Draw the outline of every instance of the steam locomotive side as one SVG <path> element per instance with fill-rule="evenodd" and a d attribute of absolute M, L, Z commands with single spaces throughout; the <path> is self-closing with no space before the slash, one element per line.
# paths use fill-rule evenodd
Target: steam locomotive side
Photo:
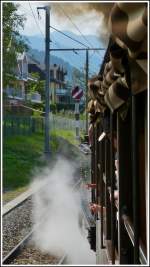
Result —
<path fill-rule="evenodd" d="M 89 80 L 88 88 L 89 98 L 88 108 L 89 116 L 89 141 L 91 145 L 91 183 L 96 184 L 96 188 L 91 190 L 91 195 L 92 203 L 98 204 L 101 208 L 97 215 L 97 227 L 100 233 L 100 241 L 97 245 L 97 254 L 99 248 L 106 251 L 109 259 L 112 264 L 118 263 L 121 264 L 148 264 L 148 165 L 147 161 L 148 157 L 148 137 L 147 133 L 148 129 L 148 94 L 147 89 L 148 85 L 147 72 L 147 22 L 148 2 L 133 3 L 116 2 L 112 8 L 109 19 L 109 26 L 111 33 L 107 49 L 99 74 L 95 77 Z"/>

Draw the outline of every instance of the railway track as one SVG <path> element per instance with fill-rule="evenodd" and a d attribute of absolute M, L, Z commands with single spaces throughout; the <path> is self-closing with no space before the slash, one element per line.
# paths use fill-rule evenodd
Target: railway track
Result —
<path fill-rule="evenodd" d="M 22 205 L 35 194 L 39 191 L 42 191 L 41 185 L 43 188 L 45 188 L 43 187 L 47 185 L 47 183 L 42 183 L 44 184 L 39 184 L 39 186 L 35 189 L 33 191 L 33 187 L 31 190 L 31 188 L 17 197 L 11 201 L 4 205 L 2 212 L 3 217 L 7 215 L 18 207 Z"/>
<path fill-rule="evenodd" d="M 44 260 L 46 264 L 56 264 L 60 265 L 65 264 L 67 257 L 67 255 L 66 254 L 62 255 L 63 256 L 59 258 L 52 255 L 46 254 L 41 253 L 32 243 L 31 238 L 32 240 L 32 235 L 37 228 L 36 229 L 32 229 L 21 241 L 17 246 L 15 246 L 3 260 L 3 265 L 10 264 L 26 264 L 24 263 L 31 264 L 39 264 L 42 259 L 42 264 L 44 264 Z"/>
<path fill-rule="evenodd" d="M 3 255 L 3 259 L 2 261 L 3 265 L 12 264 L 39 264 L 41 260 L 43 265 L 45 260 L 45 264 L 56 264 L 61 265 L 65 264 L 67 258 L 66 254 L 62 255 L 62 257 L 58 258 L 52 255 L 46 254 L 41 253 L 35 246 L 32 242 L 32 237 L 33 233 L 38 229 L 38 227 L 43 223 L 41 222 L 33 228 L 31 227 L 30 231 L 16 244 L 11 248 L 9 252 L 8 252 Z M 21 210 L 24 204 L 30 199 L 31 199 L 33 194 L 30 192 L 25 195 L 17 201 L 14 201 L 11 205 L 7 206 L 3 212 L 3 218 L 7 219 L 6 218 L 16 211 L 17 207 Z M 80 186 L 82 179 L 80 178 L 74 185 L 72 188 L 73 192 L 74 191 L 78 190 L 79 185 Z"/>
<path fill-rule="evenodd" d="M 16 245 L 8 254 L 8 255 L 5 256 L 3 260 L 3 264 L 9 264 L 14 260 L 24 247 L 29 241 L 31 238 L 34 231 L 34 229 L 33 229 L 19 242 L 20 243 Z"/>
<path fill-rule="evenodd" d="M 56 264 L 61 265 L 65 264 L 67 259 L 67 255 L 65 254 L 61 256 L 63 257 L 57 258 L 54 255 L 44 254 L 35 247 L 35 244 L 32 243 L 32 236 L 34 232 L 38 227 L 41 223 L 32 228 L 32 226 L 28 229 L 28 233 L 27 231 L 21 239 L 11 246 L 7 252 L 6 250 L 4 254 L 3 252 L 3 260 L 2 262 L 4 265 L 9 264 Z M 34 192 L 30 190 L 10 203 L 9 203 L 4 206 L 3 213 L 3 219 L 7 220 L 7 216 L 11 216 L 11 213 L 15 212 L 18 209 L 20 213 L 20 210 L 21 212 L 23 206 L 28 202 L 28 200 L 32 199 L 33 194 L 37 193 L 37 192 L 42 190 L 41 185 L 40 188 L 38 188 L 34 189 Z M 84 175 L 86 176 L 85 172 L 83 175 L 83 169 L 87 170 L 86 169 L 82 161 L 81 163 L 80 172 L 81 177 L 72 187 L 72 191 L 76 191 L 79 188 L 82 181 L 85 180 Z M 86 227 L 89 228 L 89 224 L 85 218 L 89 216 L 82 215 L 86 221 Z M 46 184 L 43 184 L 43 189 L 45 185 Z M 85 213 L 85 210 L 82 212 Z M 9 239 L 8 242 L 9 244 Z"/>
<path fill-rule="evenodd" d="M 60 265 L 65 264 L 67 256 L 66 254 L 62 255 L 62 257 L 58 258 L 52 255 L 46 254 L 44 254 L 35 247 L 35 244 L 32 243 L 32 237 L 35 231 L 37 231 L 39 226 L 41 226 L 42 222 L 40 222 L 40 223 L 30 230 L 28 234 L 27 233 L 23 239 L 16 245 L 15 245 L 3 259 L 2 263 L 4 264 L 2 265 L 13 264 L 26 264 L 24 263 L 31 264 L 39 264 L 41 260 L 43 265 L 45 260 L 45 264 L 56 264 Z M 73 190 L 76 190 L 80 183 L 80 181 L 78 181 L 73 188 Z M 45 217 L 43 221 L 46 219 Z"/>
<path fill-rule="evenodd" d="M 66 258 L 67 258 L 66 254 L 62 255 L 62 257 L 58 258 L 52 255 L 46 254 L 42 255 L 42 254 L 35 246 L 32 242 L 32 236 L 34 233 L 34 232 L 38 230 L 38 227 L 40 227 L 42 223 L 41 221 L 40 223 L 33 227 L 33 229 L 27 234 L 25 236 L 8 254 L 4 257 L 2 263 L 4 264 L 2 265 L 11 264 L 23 264 L 27 263 L 25 262 L 26 260 L 28 264 L 36 263 L 39 264 L 39 260 L 43 259 L 42 260 L 42 263 L 44 264 L 43 260 L 44 261 L 46 261 L 46 264 L 57 264 L 62 265 L 60 264 L 65 264 Z M 43 220 L 43 223 L 46 218 L 46 216 Z M 30 256 L 28 259 L 27 255 L 31 255 Z M 78 181 L 77 186 L 79 183 Z M 32 258 L 31 256 L 32 254 Z"/>

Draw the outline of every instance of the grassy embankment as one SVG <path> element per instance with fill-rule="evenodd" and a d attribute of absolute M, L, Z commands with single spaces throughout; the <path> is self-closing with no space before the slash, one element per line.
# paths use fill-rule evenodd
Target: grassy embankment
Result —
<path fill-rule="evenodd" d="M 60 112 L 59 111 L 56 115 L 60 117 L 66 118 L 69 119 L 75 119 L 75 115 L 74 112 L 70 113 L 65 112 L 67 113 Z M 79 117 L 80 115 L 80 120 L 86 120 L 86 114 L 84 113 L 80 113 Z"/>
<path fill-rule="evenodd" d="M 57 137 L 59 140 L 59 136 L 60 137 L 66 140 L 73 145 L 77 145 L 79 142 L 80 141 L 76 140 L 75 136 L 75 132 L 71 130 L 68 130 L 61 129 L 57 130 L 54 130 L 52 131 L 52 135 Z"/>
<path fill-rule="evenodd" d="M 33 174 L 34 168 L 42 168 L 46 166 L 46 162 L 43 157 L 44 143 L 44 138 L 42 134 L 33 134 L 30 136 L 16 136 L 8 137 L 3 140 L 3 187 L 4 191 L 3 198 L 4 201 L 8 201 L 12 199 L 18 195 L 26 190 L 31 179 Z M 51 133 L 51 142 L 50 142 L 52 153 L 55 154 L 59 145 L 59 137 L 63 138 L 73 145 L 77 145 L 78 141 L 75 138 L 75 134 L 73 131 L 61 130 L 56 130 Z"/>
<path fill-rule="evenodd" d="M 4 196 L 3 200 L 8 201 L 22 192 L 26 190 L 33 174 L 32 173 L 35 167 L 41 168 L 46 166 L 46 162 L 42 156 L 44 148 L 44 138 L 42 134 L 33 134 L 30 136 L 16 136 L 8 137 L 3 140 L 3 186 Z M 51 142 L 51 146 L 53 153 L 57 150 L 58 142 L 54 136 L 53 137 Z"/>

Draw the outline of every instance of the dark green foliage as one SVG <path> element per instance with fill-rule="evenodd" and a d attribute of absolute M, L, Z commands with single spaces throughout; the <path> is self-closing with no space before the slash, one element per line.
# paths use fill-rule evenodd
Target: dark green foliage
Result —
<path fill-rule="evenodd" d="M 40 80 L 40 77 L 38 73 L 33 73 L 32 71 L 31 76 L 33 78 L 35 78 L 35 80 L 32 80 L 28 81 L 28 83 L 26 89 L 26 93 L 32 93 L 37 92 L 41 95 L 41 99 L 44 100 L 45 100 L 45 82 L 44 80 Z"/>
<path fill-rule="evenodd" d="M 70 110 L 74 111 L 74 104 L 58 103 L 60 104 L 57 104 L 57 110 L 58 112 L 63 109 L 66 110 Z"/>
<path fill-rule="evenodd" d="M 17 5 L 14 3 L 8 2 L 10 3 L 3 3 L 2 7 L 3 9 L 3 18 L 2 16 L 3 22 L 3 72 L 3 79 L 4 87 L 8 84 L 11 79 L 12 82 L 12 76 L 14 80 L 14 75 L 12 75 L 14 71 L 16 65 L 16 61 L 17 53 L 22 53 L 23 51 L 28 49 L 28 48 L 22 37 L 19 33 L 19 28 L 23 28 L 25 19 L 26 18 L 22 15 L 18 15 L 17 12 Z"/>
<path fill-rule="evenodd" d="M 54 114 L 56 114 L 57 110 L 57 105 L 53 103 L 51 103 L 50 106 L 50 111 Z"/>

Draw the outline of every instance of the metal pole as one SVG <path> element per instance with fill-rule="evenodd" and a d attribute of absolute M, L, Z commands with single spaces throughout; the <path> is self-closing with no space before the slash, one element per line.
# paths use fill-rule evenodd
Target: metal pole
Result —
<path fill-rule="evenodd" d="M 75 116 L 76 130 L 76 139 L 80 140 L 79 139 L 80 137 L 79 128 L 79 122 L 80 124 L 79 119 L 79 102 L 80 101 L 76 100 L 75 107 Z"/>
<path fill-rule="evenodd" d="M 50 7 L 46 6 L 45 8 L 46 14 L 46 30 L 45 35 L 46 33 L 45 44 L 45 71 L 46 75 L 45 92 L 45 153 L 48 155 L 50 155 L 50 145 L 49 141 L 50 141 L 49 131 L 49 127 L 50 119 L 49 121 L 50 103 L 50 94 L 49 90 L 50 84 L 50 53 L 49 55 L 50 51 Z"/>
<path fill-rule="evenodd" d="M 89 65 L 89 58 L 88 49 L 86 49 L 86 136 L 88 133 L 88 114 L 87 110 L 88 104 L 88 79 Z"/>

